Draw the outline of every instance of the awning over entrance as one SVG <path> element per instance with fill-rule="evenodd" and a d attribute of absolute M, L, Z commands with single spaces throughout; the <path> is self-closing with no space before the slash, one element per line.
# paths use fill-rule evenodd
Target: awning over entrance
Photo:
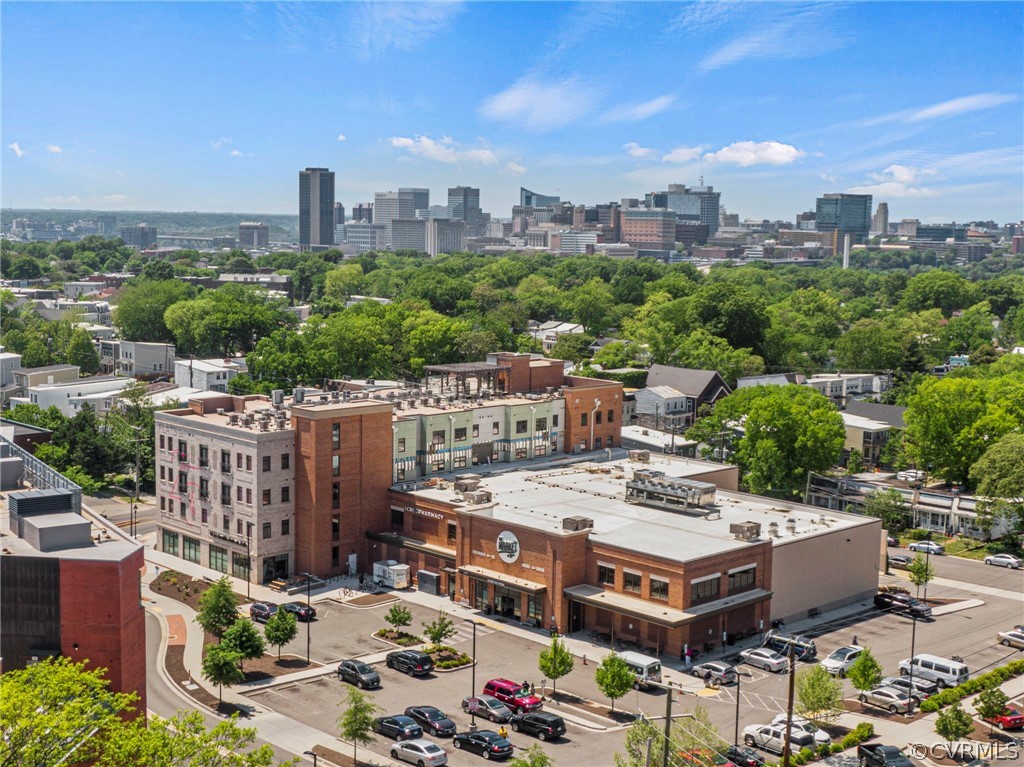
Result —
<path fill-rule="evenodd" d="M 496 582 L 513 589 L 535 594 L 546 590 L 546 585 L 524 579 L 515 578 L 502 573 L 478 566 L 465 565 L 458 568 L 460 572 L 477 578 L 481 578 Z"/>
<path fill-rule="evenodd" d="M 671 628 L 675 628 L 707 617 L 770 598 L 771 592 L 761 589 L 757 589 L 690 608 L 686 611 L 608 591 L 593 585 L 582 584 L 564 589 L 565 596 L 577 601 L 617 613 Z"/>
<path fill-rule="evenodd" d="M 369 539 L 387 543 L 453 562 L 455 558 L 455 551 L 397 534 L 388 532 L 377 532 L 367 531 L 366 535 Z"/>

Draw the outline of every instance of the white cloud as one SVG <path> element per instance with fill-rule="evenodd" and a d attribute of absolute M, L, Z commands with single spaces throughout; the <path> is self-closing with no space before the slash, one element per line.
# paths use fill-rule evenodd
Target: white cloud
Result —
<path fill-rule="evenodd" d="M 18 142 L 14 142 L 7 145 L 9 149 L 13 151 L 17 158 L 22 158 L 26 153 L 26 151 L 21 149 Z"/>
<path fill-rule="evenodd" d="M 939 175 L 937 170 L 925 168 L 917 168 L 896 164 L 891 164 L 880 173 L 869 174 L 877 183 L 851 187 L 848 192 L 858 194 L 870 194 L 882 197 L 907 198 L 932 197 L 938 195 L 940 191 L 918 184 L 925 179 L 935 177 Z"/>
<path fill-rule="evenodd" d="M 363 58 L 380 57 L 390 49 L 401 50 L 412 50 L 447 28 L 452 19 L 463 9 L 460 2 L 366 2 L 353 6 L 353 13 L 348 29 L 350 41 L 357 55 Z"/>
<path fill-rule="evenodd" d="M 100 201 L 108 203 L 118 204 L 126 202 L 130 199 L 126 194 L 110 194 L 100 197 Z"/>
<path fill-rule="evenodd" d="M 234 149 L 230 152 L 230 156 L 235 157 L 241 157 L 245 155 L 240 151 L 236 149 Z"/>
<path fill-rule="evenodd" d="M 706 73 L 749 59 L 807 58 L 843 47 L 849 42 L 849 36 L 843 34 L 841 27 L 830 19 L 833 10 L 826 5 L 816 6 L 788 6 L 768 4 L 760 7 L 771 10 L 758 11 L 767 14 L 781 14 L 774 18 L 765 19 L 751 31 L 742 34 L 707 56 L 698 65 L 698 69 Z"/>
<path fill-rule="evenodd" d="M 690 162 L 699 158 L 704 150 L 705 146 L 687 147 L 684 146 L 673 149 L 661 158 L 663 162 L 676 163 L 683 163 Z"/>
<path fill-rule="evenodd" d="M 337 137 L 337 141 L 346 141 L 347 137 L 343 133 L 339 133 Z"/>
<path fill-rule="evenodd" d="M 514 161 L 509 161 L 504 168 L 504 172 L 510 175 L 519 176 L 525 174 L 529 169 L 519 163 Z"/>
<path fill-rule="evenodd" d="M 459 149 L 450 137 L 442 137 L 441 141 L 436 141 L 426 136 L 414 137 L 391 137 L 389 140 L 392 146 L 406 151 L 411 155 L 449 164 L 464 162 L 478 163 L 484 165 L 492 165 L 497 163 L 498 159 L 496 155 L 492 150 L 479 148 L 469 149 Z"/>
<path fill-rule="evenodd" d="M 675 100 L 675 95 L 667 94 L 638 104 L 617 107 L 605 113 L 600 120 L 604 123 L 621 122 L 635 122 L 644 120 L 662 112 L 670 107 Z"/>
<path fill-rule="evenodd" d="M 82 204 L 82 199 L 77 195 L 73 194 L 71 195 L 63 195 L 47 197 L 43 198 L 44 202 L 51 205 L 69 205 L 73 206 Z"/>
<path fill-rule="evenodd" d="M 860 122 L 861 126 L 871 126 L 889 123 L 916 123 L 952 117 L 972 112 L 989 109 L 1018 100 L 1018 95 L 987 92 L 953 99 L 917 109 L 902 110 Z"/>
<path fill-rule="evenodd" d="M 804 156 L 805 152 L 791 145 L 773 141 L 758 142 L 748 141 L 736 142 L 717 151 L 704 155 L 704 159 L 710 162 L 718 162 L 734 164 L 743 167 L 758 165 L 771 165 L 778 166 L 791 163 Z"/>
<path fill-rule="evenodd" d="M 833 175 L 831 171 L 827 171 L 819 174 L 819 177 L 824 181 L 830 183 L 834 183 L 837 179 L 836 175 Z"/>
<path fill-rule="evenodd" d="M 531 76 L 524 76 L 504 91 L 487 97 L 478 109 L 485 118 L 520 124 L 530 129 L 542 131 L 561 127 L 580 119 L 591 112 L 600 96 L 597 91 L 574 77 L 556 81 L 542 82 Z"/>
<path fill-rule="evenodd" d="M 689 33 L 700 31 L 711 31 L 719 28 L 736 16 L 738 12 L 744 10 L 744 4 L 737 2 L 728 2 L 721 0 L 699 0 L 685 5 L 683 10 L 672 23 L 673 29 Z"/>
<path fill-rule="evenodd" d="M 46 147 L 47 151 L 53 154 L 61 154 L 63 150 L 59 145 L 48 144 Z"/>
<path fill-rule="evenodd" d="M 651 156 L 656 151 L 653 148 L 643 147 L 636 142 L 629 142 L 623 145 L 629 155 L 635 158 L 642 158 Z"/>
<path fill-rule="evenodd" d="M 223 147 L 232 143 L 232 141 L 230 138 L 223 137 L 215 139 L 211 143 L 211 147 L 214 151 L 218 151 L 223 148 Z"/>

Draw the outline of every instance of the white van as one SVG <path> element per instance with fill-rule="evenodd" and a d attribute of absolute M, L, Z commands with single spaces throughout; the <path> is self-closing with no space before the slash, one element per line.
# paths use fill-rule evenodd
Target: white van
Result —
<path fill-rule="evenodd" d="M 966 682 L 969 676 L 969 669 L 965 664 L 930 654 L 919 654 L 910 659 L 900 660 L 899 667 L 901 676 L 909 676 L 912 668 L 914 677 L 933 681 L 940 687 L 953 687 Z"/>
<path fill-rule="evenodd" d="M 660 683 L 662 678 L 661 671 L 661 663 L 659 659 L 639 653 L 630 651 L 625 651 L 617 654 L 628 666 L 635 675 L 637 680 L 634 686 L 646 688 L 651 686 L 651 683 Z"/>

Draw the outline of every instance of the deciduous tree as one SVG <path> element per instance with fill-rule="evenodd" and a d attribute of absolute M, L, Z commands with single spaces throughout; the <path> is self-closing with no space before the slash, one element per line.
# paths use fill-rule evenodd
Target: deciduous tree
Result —
<path fill-rule="evenodd" d="M 918 552 L 907 568 L 909 580 L 916 586 L 919 592 L 922 586 L 926 586 L 934 577 L 935 573 L 934 565 L 931 564 L 930 558 Z"/>
<path fill-rule="evenodd" d="M 983 691 L 975 698 L 974 705 L 979 716 L 989 721 L 991 733 L 993 725 L 993 720 L 997 717 L 1003 714 L 1007 707 L 1009 700 L 1009 696 L 997 686 L 987 688 Z"/>
<path fill-rule="evenodd" d="M 442 610 L 440 610 L 436 619 L 430 622 L 423 622 L 424 634 L 431 642 L 433 649 L 440 648 L 444 641 L 455 635 L 456 631 L 454 622 L 448 618 L 447 614 Z"/>
<path fill-rule="evenodd" d="M 264 632 L 267 643 L 277 648 L 278 661 L 280 661 L 281 647 L 295 638 L 298 632 L 296 616 L 287 610 L 279 609 L 266 621 Z"/>
<path fill-rule="evenodd" d="M 238 599 L 233 591 L 231 583 L 227 576 L 223 576 L 201 595 L 196 620 L 204 630 L 221 639 L 225 632 L 239 619 L 238 608 Z"/>
<path fill-rule="evenodd" d="M 130 281 L 121 291 L 114 310 L 114 322 L 123 338 L 134 341 L 157 342 L 175 342 L 175 335 L 164 322 L 165 311 L 171 306 L 192 296 L 193 292 L 190 286 L 181 281 L 173 279 L 156 281 L 144 279 Z"/>
<path fill-rule="evenodd" d="M 865 648 L 855 660 L 847 672 L 847 677 L 858 691 L 864 692 L 878 685 L 883 677 L 882 668 L 869 649 Z"/>
<path fill-rule="evenodd" d="M 953 705 L 946 708 L 939 713 L 935 723 L 935 732 L 949 744 L 966 738 L 974 729 L 974 722 L 971 716 L 963 708 L 959 701 Z"/>
<path fill-rule="evenodd" d="M 265 653 L 266 643 L 264 637 L 255 626 L 253 622 L 245 618 L 238 618 L 231 627 L 226 630 L 221 641 L 221 645 L 236 652 L 239 656 L 239 668 L 243 669 L 244 660 L 258 659 Z"/>
<path fill-rule="evenodd" d="M 539 669 L 544 676 L 552 681 L 552 691 L 556 689 L 557 680 L 569 674 L 574 669 L 574 658 L 572 654 L 566 647 L 563 640 L 557 636 L 553 636 L 550 645 L 539 653 L 538 662 Z"/>
<path fill-rule="evenodd" d="M 244 675 L 240 667 L 241 655 L 236 651 L 224 645 L 218 644 L 205 645 L 202 663 L 202 674 L 205 679 L 218 686 L 218 706 L 222 701 L 222 689 L 224 685 L 230 685 L 238 683 L 244 680 Z"/>
<path fill-rule="evenodd" d="M 615 701 L 625 695 L 636 684 L 636 677 L 624 660 L 616 654 L 607 654 L 595 671 L 595 680 L 602 693 L 611 700 L 612 711 L 614 711 Z"/>
<path fill-rule="evenodd" d="M 393 627 L 397 631 L 410 626 L 413 618 L 411 611 L 404 605 L 400 603 L 394 603 L 385 616 L 385 621 Z"/>
<path fill-rule="evenodd" d="M 383 711 L 371 698 L 353 687 L 348 687 L 345 698 L 341 704 L 344 709 L 338 720 L 338 725 L 342 739 L 351 741 L 353 745 L 353 763 L 358 765 L 357 754 L 357 748 L 359 744 L 366 745 L 374 741 L 373 727 L 375 715 Z"/>
<path fill-rule="evenodd" d="M 818 664 L 798 673 L 795 680 L 797 710 L 800 715 L 819 723 L 827 723 L 836 720 L 843 709 L 842 705 L 843 689 L 842 682 L 834 677 Z"/>

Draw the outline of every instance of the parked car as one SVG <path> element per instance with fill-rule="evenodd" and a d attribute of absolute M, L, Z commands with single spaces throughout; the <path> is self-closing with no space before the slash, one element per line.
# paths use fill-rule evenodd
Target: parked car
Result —
<path fill-rule="evenodd" d="M 879 593 L 874 596 L 874 603 L 877 608 L 905 614 L 915 618 L 929 619 L 932 615 L 932 608 L 908 594 L 896 593 Z"/>
<path fill-rule="evenodd" d="M 746 746 L 729 746 L 725 753 L 725 757 L 737 767 L 764 767 L 765 763 L 765 759 L 754 749 L 747 747 Z"/>
<path fill-rule="evenodd" d="M 939 691 L 938 685 L 932 681 L 918 677 L 914 677 L 912 685 L 909 676 L 905 677 L 901 676 L 885 677 L 881 682 L 881 685 L 888 686 L 901 690 L 907 694 L 918 704 L 935 694 Z"/>
<path fill-rule="evenodd" d="M 843 677 L 863 651 L 862 647 L 855 645 L 848 645 L 840 648 L 834 651 L 825 659 L 820 662 L 820 665 L 831 674 L 835 676 Z"/>
<path fill-rule="evenodd" d="M 1024 565 L 1024 561 L 1017 557 L 1006 553 L 991 555 L 984 558 L 985 565 L 999 566 L 1014 569 L 1021 569 Z"/>
<path fill-rule="evenodd" d="M 701 748 L 688 751 L 683 751 L 679 753 L 679 758 L 683 763 L 692 767 L 738 767 L 725 756 L 713 750 Z"/>
<path fill-rule="evenodd" d="M 250 606 L 249 616 L 253 621 L 265 623 L 277 612 L 278 606 L 271 603 L 257 602 Z"/>
<path fill-rule="evenodd" d="M 411 717 L 402 715 L 378 717 L 374 720 L 373 731 L 397 741 L 423 738 L 423 728 Z"/>
<path fill-rule="evenodd" d="M 447 753 L 434 743 L 423 738 L 394 743 L 390 752 L 392 759 L 404 761 L 422 767 L 442 767 L 448 763 Z"/>
<path fill-rule="evenodd" d="M 895 746 L 876 744 L 862 744 L 858 746 L 857 751 L 860 767 L 915 767 L 912 763 L 900 749 Z"/>
<path fill-rule="evenodd" d="M 1007 647 L 1014 647 L 1024 649 L 1024 631 L 1017 628 L 1009 631 L 1000 632 L 996 635 L 999 643 Z"/>
<path fill-rule="evenodd" d="M 412 650 L 402 650 L 388 653 L 385 660 L 387 667 L 405 673 L 410 676 L 425 675 L 431 673 L 434 667 L 431 657 L 424 652 Z"/>
<path fill-rule="evenodd" d="M 814 740 L 815 746 L 831 743 L 831 736 L 826 732 L 812 723 L 810 720 L 802 717 L 794 717 L 792 721 L 792 728 L 811 735 Z M 771 724 L 777 726 L 784 726 L 787 719 L 787 714 L 783 713 L 778 715 L 772 720 Z"/>
<path fill-rule="evenodd" d="M 559 716 L 551 713 L 541 711 L 541 712 L 520 713 L 513 716 L 511 720 L 511 729 L 515 732 L 521 731 L 535 736 L 540 740 L 557 739 L 566 733 L 565 721 Z"/>
<path fill-rule="evenodd" d="M 432 706 L 417 706 L 407 708 L 404 713 L 421 725 L 427 734 L 439 737 L 450 737 L 455 735 L 457 730 L 455 723 L 441 710 Z"/>
<path fill-rule="evenodd" d="M 911 558 L 904 555 L 890 555 L 888 558 L 888 563 L 891 568 L 904 569 L 909 569 L 911 562 Z"/>
<path fill-rule="evenodd" d="M 817 656 L 817 649 L 814 641 L 808 637 L 785 634 L 773 628 L 766 633 L 762 646 L 775 651 L 787 657 L 791 649 L 798 660 L 807 661 L 813 661 Z"/>
<path fill-rule="evenodd" d="M 742 662 L 776 673 L 781 673 L 786 671 L 787 665 L 787 661 L 786 657 L 772 650 L 763 647 L 759 648 L 747 649 L 740 652 L 739 657 Z"/>
<path fill-rule="evenodd" d="M 503 760 L 509 758 L 513 751 L 511 743 L 496 732 L 489 730 L 481 730 L 476 732 L 465 732 L 456 734 L 453 739 L 453 747 L 458 750 L 463 749 L 481 755 L 486 759 Z"/>
<path fill-rule="evenodd" d="M 485 684 L 483 692 L 496 698 L 517 713 L 521 712 L 539 710 L 542 706 L 541 700 L 530 692 L 529 688 L 524 685 L 505 679 L 499 678 L 490 680 Z"/>
<path fill-rule="evenodd" d="M 933 541 L 926 541 L 916 541 L 908 545 L 908 549 L 915 552 L 928 553 L 932 555 L 943 555 L 945 552 L 944 548 L 939 544 Z"/>
<path fill-rule="evenodd" d="M 889 535 L 887 537 L 887 547 L 899 547 L 900 543 L 899 544 L 899 539 L 893 536 Z"/>
<path fill-rule="evenodd" d="M 1002 713 L 994 717 L 985 718 L 984 721 L 994 724 L 998 729 L 1003 730 L 1020 729 L 1024 728 L 1024 717 L 1019 710 L 1010 708 L 1006 708 Z"/>
<path fill-rule="evenodd" d="M 361 689 L 373 689 L 379 687 L 381 682 L 379 674 L 370 665 L 358 660 L 351 659 L 340 662 L 337 673 L 339 679 L 352 684 Z"/>
<path fill-rule="evenodd" d="M 299 602 L 290 602 L 282 605 L 280 608 L 295 615 L 297 620 L 305 622 L 316 618 L 317 612 L 315 608 Z"/>
<path fill-rule="evenodd" d="M 470 713 L 486 718 L 495 723 L 506 723 L 513 717 L 513 711 L 492 695 L 483 694 L 478 696 L 464 698 L 462 702 L 462 708 L 464 712 Z"/>
<path fill-rule="evenodd" d="M 906 713 L 911 705 L 911 698 L 904 691 L 888 686 L 880 686 L 864 692 L 858 696 L 858 700 L 862 703 L 886 709 L 893 713 Z"/>
<path fill-rule="evenodd" d="M 712 681 L 718 684 L 730 684 L 737 681 L 737 670 L 733 665 L 723 661 L 710 661 L 695 665 L 691 669 L 692 674 L 707 681 Z"/>
<path fill-rule="evenodd" d="M 769 725 L 750 725 L 743 729 L 743 743 L 749 747 L 757 747 L 763 750 L 781 754 L 785 746 L 785 726 Z M 794 728 L 790 732 L 790 742 L 792 751 L 797 752 L 803 748 L 813 748 L 815 744 L 812 735 Z"/>

